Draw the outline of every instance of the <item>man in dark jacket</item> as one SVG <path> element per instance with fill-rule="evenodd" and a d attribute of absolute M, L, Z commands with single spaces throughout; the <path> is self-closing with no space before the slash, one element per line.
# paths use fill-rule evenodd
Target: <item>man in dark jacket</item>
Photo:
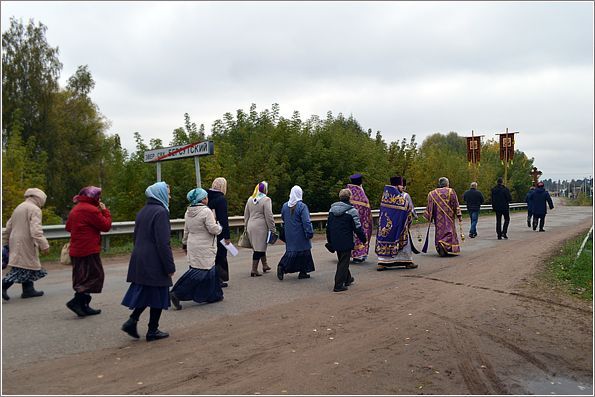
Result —
<path fill-rule="evenodd" d="M 221 283 L 221 288 L 228 287 L 227 281 L 229 281 L 229 273 L 227 257 L 227 249 L 222 245 L 221 240 L 224 239 L 226 244 L 230 244 L 230 231 L 228 217 L 228 210 L 227 201 L 225 197 L 227 187 L 227 183 L 226 179 L 222 177 L 218 177 L 213 181 L 211 189 L 207 190 L 208 196 L 208 207 L 215 211 L 216 220 L 222 227 L 222 232 L 217 237 L 217 249 L 215 261 L 216 270 Z"/>
<path fill-rule="evenodd" d="M 339 202 L 333 203 L 329 212 L 326 231 L 327 241 L 327 248 L 332 252 L 336 251 L 338 260 L 335 277 L 334 292 L 346 291 L 348 286 L 355 281 L 349 270 L 349 265 L 351 253 L 354 247 L 354 232 L 364 245 L 367 240 L 359 219 L 358 211 L 350 204 L 351 192 L 349 189 L 342 189 L 339 194 Z"/>
<path fill-rule="evenodd" d="M 511 194 L 508 188 L 503 185 L 503 180 L 500 176 L 497 181 L 497 185 L 491 190 L 491 199 L 492 207 L 496 214 L 496 229 L 498 240 L 504 239 L 508 239 L 507 235 L 507 231 L 510 219 L 509 212 L 509 204 L 512 200 Z M 502 217 L 504 217 L 504 225 L 502 225 Z"/>
<path fill-rule="evenodd" d="M 533 193 L 534 193 L 535 187 L 531 185 L 530 189 L 527 194 L 525 200 L 527 204 L 527 227 L 531 227 L 532 222 L 533 210 L 533 203 L 531 199 L 530 199 Z"/>
<path fill-rule="evenodd" d="M 537 229 L 538 221 L 539 223 L 539 231 L 544 232 L 545 217 L 547 213 L 547 209 L 546 202 L 549 206 L 550 210 L 554 208 L 553 202 L 549 194 L 549 192 L 544 189 L 544 182 L 539 182 L 536 188 L 530 198 L 531 203 L 532 201 L 533 219 L 533 230 Z"/>
<path fill-rule="evenodd" d="M 477 182 L 472 182 L 469 190 L 465 191 L 463 195 L 463 199 L 466 203 L 468 212 L 469 212 L 471 224 L 469 234 L 469 238 L 475 238 L 477 234 L 476 228 L 480 211 L 480 208 L 484 201 L 483 194 L 477 190 Z"/>

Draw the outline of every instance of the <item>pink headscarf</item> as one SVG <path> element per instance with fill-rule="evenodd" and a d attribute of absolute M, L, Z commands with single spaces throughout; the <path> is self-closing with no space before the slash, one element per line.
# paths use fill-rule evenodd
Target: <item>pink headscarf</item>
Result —
<path fill-rule="evenodd" d="M 80 201 L 90 202 L 89 201 L 98 203 L 101 196 L 102 189 L 98 187 L 92 186 L 88 186 L 81 189 L 78 195 L 73 197 L 73 203 L 77 203 Z"/>

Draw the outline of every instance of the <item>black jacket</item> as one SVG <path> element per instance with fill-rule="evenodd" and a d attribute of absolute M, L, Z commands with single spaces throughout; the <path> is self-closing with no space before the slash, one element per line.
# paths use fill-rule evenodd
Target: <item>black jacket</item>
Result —
<path fill-rule="evenodd" d="M 547 208 L 546 203 L 548 204 L 550 209 L 554 208 L 553 202 L 550 196 L 548 191 L 546 191 L 543 187 L 539 187 L 534 190 L 529 199 L 532 203 L 533 214 L 538 216 L 547 214 Z"/>
<path fill-rule="evenodd" d="M 230 239 L 230 232 L 228 218 L 228 212 L 227 201 L 223 193 L 219 191 L 209 189 L 207 192 L 208 194 L 208 208 L 215 210 L 216 215 L 216 219 L 222 227 L 222 232 L 218 236 L 217 240 L 218 242 L 222 239 Z"/>
<path fill-rule="evenodd" d="M 491 201 L 492 207 L 494 211 L 498 211 L 500 212 L 509 210 L 509 204 L 512 200 L 512 198 L 509 189 L 503 185 L 500 184 L 491 189 Z"/>
<path fill-rule="evenodd" d="M 354 247 L 354 233 L 356 233 L 360 240 L 364 243 L 366 242 L 366 237 L 360 222 L 358 212 L 352 205 L 345 202 L 340 201 L 333 204 L 329 212 L 326 231 L 327 241 L 334 251 L 351 251 Z"/>
<path fill-rule="evenodd" d="M 483 194 L 475 188 L 471 188 L 463 193 L 463 199 L 465 202 L 469 211 L 476 211 L 480 210 L 480 206 L 483 204 L 484 200 Z"/>
<path fill-rule="evenodd" d="M 176 269 L 170 245 L 170 239 L 171 231 L 169 213 L 165 207 L 157 200 L 148 197 L 146 205 L 138 213 L 135 220 L 134 239 L 134 247 L 130 259 L 127 277 L 127 281 L 142 285 L 163 287 L 172 285 L 172 280 L 169 274 L 174 273 Z"/>

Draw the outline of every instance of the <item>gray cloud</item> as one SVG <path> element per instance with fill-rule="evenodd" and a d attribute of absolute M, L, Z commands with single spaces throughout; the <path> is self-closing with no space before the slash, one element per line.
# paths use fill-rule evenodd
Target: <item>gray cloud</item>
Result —
<path fill-rule="evenodd" d="M 517 145 L 543 169 L 545 178 L 571 177 L 593 172 L 593 6 L 588 2 L 473 2 L 461 3 L 437 2 L 17 2 L 1 2 L 3 32 L 10 16 L 41 21 L 48 26 L 47 41 L 60 47 L 60 58 L 64 64 L 62 82 L 82 64 L 88 64 L 97 83 L 92 97 L 112 124 L 110 133 L 119 133 L 128 149 L 133 149 L 132 133 L 139 130 L 145 139 L 160 137 L 167 143 L 173 129 L 183 124 L 183 113 L 189 112 L 193 120 L 209 128 L 215 119 L 256 102 L 260 110 L 279 102 L 282 115 L 289 117 L 297 109 L 304 119 L 313 114 L 324 116 L 327 111 L 354 116 L 365 129 L 381 130 L 387 142 L 416 134 L 419 142 L 431 133 L 455 131 L 464 136 L 474 130 L 491 137 L 507 128 L 520 131 Z"/>

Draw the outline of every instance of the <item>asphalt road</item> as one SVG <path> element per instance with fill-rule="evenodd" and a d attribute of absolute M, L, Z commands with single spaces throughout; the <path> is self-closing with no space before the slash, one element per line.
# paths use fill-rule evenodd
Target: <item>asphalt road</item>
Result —
<path fill-rule="evenodd" d="M 20 299 L 20 285 L 15 285 L 9 290 L 10 302 L 2 302 L 2 363 L 5 368 L 97 349 L 126 346 L 131 338 L 120 330 L 121 324 L 128 318 L 130 311 L 120 303 L 127 288 L 126 277 L 128 257 L 104 259 L 106 277 L 103 292 L 94 296 L 92 307 L 102 309 L 101 315 L 79 318 L 64 306 L 72 296 L 71 268 L 57 264 L 47 264 L 48 276 L 36 283 L 36 288 L 44 290 L 45 294 L 42 298 Z M 184 301 L 182 311 L 165 311 L 162 316 L 160 328 L 173 334 L 177 330 L 195 327 L 199 333 L 201 323 L 255 310 L 318 295 L 322 301 L 332 290 L 337 257 L 325 250 L 323 235 L 316 235 L 313 246 L 316 270 L 308 280 L 297 280 L 297 274 L 287 275 L 282 282 L 277 279 L 274 270 L 284 250 L 282 243 L 270 246 L 268 251 L 269 263 L 273 271 L 261 277 L 250 278 L 252 250 L 242 249 L 237 257 L 229 257 L 231 285 L 224 290 L 225 297 L 222 302 L 206 306 Z M 449 265 L 449 259 L 438 258 L 432 243 L 428 253 L 414 256 L 419 268 L 414 270 L 393 270 L 382 272 L 376 272 L 376 259 L 372 244 L 369 260 L 365 263 L 350 266 L 357 283 L 373 284 L 377 280 L 398 279 L 406 272 L 427 275 Z M 479 238 L 472 239 L 466 238 L 462 245 L 462 256 L 499 245 L 506 252 L 506 240 L 497 240 L 495 233 L 495 220 L 493 215 L 480 216 L 478 227 Z M 556 227 L 574 225 L 593 217 L 592 207 L 563 207 L 556 203 L 556 207 L 546 218 L 546 233 L 555 233 Z M 512 214 L 508 235 L 511 241 L 523 239 L 535 232 L 527 228 L 525 212 Z M 178 269 L 174 281 L 187 269 L 183 252 L 175 251 L 175 258 Z M 412 236 L 425 235 L 424 225 L 413 229 Z M 143 332 L 147 319 L 144 313 L 138 332 Z M 464 219 L 463 226 L 466 236 L 469 228 L 469 219 Z M 433 243 L 433 227 L 429 236 Z M 420 250 L 422 244 L 415 241 Z"/>

